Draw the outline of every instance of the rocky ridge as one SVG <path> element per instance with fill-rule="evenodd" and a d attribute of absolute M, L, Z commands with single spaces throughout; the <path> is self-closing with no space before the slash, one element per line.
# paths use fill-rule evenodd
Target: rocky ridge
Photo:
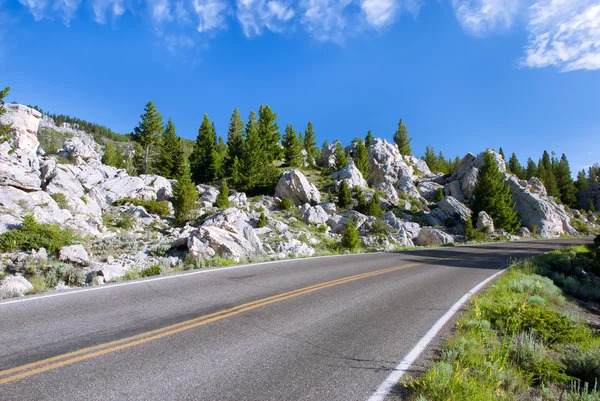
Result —
<path fill-rule="evenodd" d="M 31 291 L 32 265 L 43 266 L 36 274 L 48 274 L 46 270 L 71 269 L 68 277 L 77 278 L 68 283 L 62 278 L 46 281 L 51 289 L 67 285 L 98 284 L 138 275 L 154 265 L 162 272 L 238 262 L 309 256 L 331 252 L 339 241 L 349 219 L 353 220 L 359 230 L 362 244 L 366 249 L 387 250 L 414 246 L 445 245 L 464 241 L 464 223 L 471 214 L 469 207 L 484 154 L 466 154 L 452 175 L 433 174 L 423 160 L 400 154 L 397 147 L 383 139 L 375 139 L 368 149 L 370 167 L 368 177 L 364 177 L 352 162 L 332 174 L 330 187 L 318 188 L 300 168 L 283 171 L 272 196 L 247 197 L 245 193 L 235 192 L 229 196 L 231 207 L 221 210 L 213 206 L 219 192 L 214 186 L 197 185 L 199 198 L 193 221 L 184 227 L 174 227 L 171 203 L 174 181 L 155 175 L 129 176 L 127 171 L 101 164 L 102 148 L 89 134 L 70 127 L 56 127 L 52 121 L 35 110 L 21 105 L 5 105 L 8 112 L 1 116 L 1 124 L 12 123 L 12 138 L 0 144 L 0 234 L 21 227 L 25 215 L 32 214 L 39 223 L 54 223 L 78 233 L 82 243 L 62 248 L 57 256 L 48 255 L 44 249 L 0 255 L 0 297 L 20 295 Z M 498 153 L 493 154 L 510 188 L 516 210 L 525 228 L 520 233 L 525 236 L 531 231 L 547 237 L 578 233 L 571 225 L 573 217 L 597 228 L 597 216 L 576 215 L 547 196 L 540 180 L 520 181 L 507 173 L 505 162 Z M 354 189 L 360 189 L 368 202 L 378 190 L 385 214 L 381 217 L 368 216 L 355 210 L 338 208 L 332 200 L 343 179 Z M 47 153 L 40 146 L 38 131 L 48 129 L 66 133 L 68 137 L 57 152 Z M 481 212 L 476 219 L 478 229 L 492 236 L 506 238 L 507 234 L 494 231 L 493 219 Z M 150 214 L 138 201 L 167 202 L 167 214 Z M 335 142 L 324 149 L 322 157 L 325 167 L 334 163 Z M 283 210 L 280 204 L 285 197 L 295 204 L 291 210 Z M 259 217 L 265 213 L 268 225 L 258 228 Z M 436 201 L 440 193 L 446 196 Z"/>

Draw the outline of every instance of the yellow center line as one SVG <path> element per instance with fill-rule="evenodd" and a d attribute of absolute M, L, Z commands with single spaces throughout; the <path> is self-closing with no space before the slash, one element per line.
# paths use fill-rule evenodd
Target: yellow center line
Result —
<path fill-rule="evenodd" d="M 429 261 L 417 262 L 355 275 L 318 284 L 279 294 L 253 301 L 224 310 L 202 316 L 141 334 L 86 348 L 1 371 L 0 376 L 0 385 L 75 363 L 139 345 L 179 333 L 252 310 L 257 308 L 341 284 L 417 266 L 431 262 Z M 439 258 L 433 258 L 437 261 L 442 261 L 452 259 L 451 257 Z M 487 253 L 492 251 L 485 251 L 480 253 Z"/>

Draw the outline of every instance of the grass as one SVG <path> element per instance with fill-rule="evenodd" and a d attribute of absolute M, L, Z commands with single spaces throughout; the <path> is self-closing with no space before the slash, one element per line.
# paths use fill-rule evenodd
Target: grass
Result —
<path fill-rule="evenodd" d="M 66 197 L 63 193 L 56 193 L 51 195 L 52 199 L 56 202 L 60 209 L 67 209 L 69 208 L 68 201 Z"/>
<path fill-rule="evenodd" d="M 584 247 L 561 251 L 537 258 L 512 268 L 484 293 L 472 299 L 470 307 L 457 321 L 455 334 L 449 339 L 438 360 L 419 377 L 406 379 L 403 383 L 411 400 L 537 400 L 600 400 L 600 392 L 595 384 L 600 378 L 600 335 L 567 313 L 565 307 L 565 294 L 552 278 L 537 273 L 549 273 L 548 266 L 565 266 L 564 255 L 570 255 L 570 266 L 577 265 L 582 258 L 586 264 L 592 248 Z M 582 254 L 577 258 L 577 249 Z"/>

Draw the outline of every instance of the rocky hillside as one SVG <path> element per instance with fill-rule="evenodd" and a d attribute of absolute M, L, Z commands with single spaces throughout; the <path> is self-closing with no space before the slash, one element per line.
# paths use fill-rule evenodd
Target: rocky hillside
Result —
<path fill-rule="evenodd" d="M 123 170 L 104 165 L 100 161 L 103 149 L 89 134 L 70 127 L 59 127 L 35 110 L 22 105 L 10 104 L 0 119 L 1 124 L 12 124 L 11 138 L 0 144 L 0 246 L 10 247 L 9 238 L 3 233 L 15 232 L 31 226 L 31 215 L 37 224 L 55 224 L 76 236 L 55 252 L 45 248 L 12 250 L 0 255 L 0 298 L 67 286 L 90 285 L 171 271 L 229 264 L 237 262 L 299 257 L 340 252 L 341 236 L 350 218 L 358 228 L 362 247 L 366 250 L 389 250 L 415 246 L 440 245 L 466 241 L 464 224 L 472 214 L 469 207 L 477 182 L 477 173 L 483 162 L 483 153 L 476 156 L 468 152 L 451 175 L 432 174 L 424 161 L 411 156 L 402 156 L 395 145 L 377 138 L 368 146 L 369 175 L 365 178 L 352 161 L 340 170 L 326 177 L 308 168 L 283 171 L 272 196 L 248 198 L 244 192 L 232 193 L 229 197 L 230 208 L 220 209 L 214 206 L 219 192 L 214 186 L 197 185 L 199 198 L 192 222 L 183 227 L 174 225 L 172 199 L 174 181 L 153 175 L 130 176 Z M 497 164 L 504 174 L 522 227 L 516 236 L 494 229 L 494 221 L 484 211 L 475 217 L 477 229 L 486 234 L 488 239 L 520 239 L 534 234 L 544 237 L 579 234 L 576 228 L 598 229 L 597 215 L 567 210 L 550 197 L 539 180 L 521 181 L 508 173 L 503 158 L 494 152 Z M 47 154 L 40 145 L 40 137 L 48 130 L 63 134 L 58 151 Z M 358 212 L 359 194 L 369 203 L 377 193 L 383 217 L 371 216 Z M 344 180 L 355 194 L 349 206 L 341 208 L 336 205 L 337 190 Z M 335 162 L 335 143 L 323 149 L 322 160 L 326 168 Z M 354 144 L 345 149 L 353 156 Z"/>

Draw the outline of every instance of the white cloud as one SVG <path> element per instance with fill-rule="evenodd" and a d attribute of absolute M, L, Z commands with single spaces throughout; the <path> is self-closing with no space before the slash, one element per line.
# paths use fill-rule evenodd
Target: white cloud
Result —
<path fill-rule="evenodd" d="M 395 13 L 397 9 L 397 4 L 396 0 L 361 0 L 361 7 L 365 14 L 368 23 L 373 26 L 378 27 L 382 27 L 387 25 L 392 22 Z"/>
<path fill-rule="evenodd" d="M 529 25 L 530 36 L 525 56 L 521 62 L 522 66 L 539 68 L 554 66 L 562 71 L 585 70 L 600 70 L 600 5 L 599 1 L 579 0 L 545 0 L 537 2 L 531 6 L 531 19 Z"/>
<path fill-rule="evenodd" d="M 282 31 L 286 23 L 294 17 L 295 13 L 289 5 L 283 2 L 275 0 L 268 1 L 262 0 L 236 0 L 237 9 L 236 16 L 242 27 L 244 34 L 248 37 L 261 34 L 263 29 L 266 28 L 274 32 L 278 32 Z"/>
<path fill-rule="evenodd" d="M 520 4 L 519 0 L 452 0 L 452 4 L 457 18 L 465 30 L 477 36 L 482 36 L 492 31 L 503 30 L 510 28 L 520 8 Z"/>
<path fill-rule="evenodd" d="M 62 16 L 64 23 L 68 26 L 70 22 L 78 8 L 81 2 L 80 0 L 56 0 L 53 6 L 53 9 L 59 12 Z"/>
<path fill-rule="evenodd" d="M 19 3 L 28 8 L 30 12 L 33 16 L 36 21 L 39 21 L 43 19 L 45 15 L 45 11 L 48 5 L 48 0 L 19 0 Z"/>
<path fill-rule="evenodd" d="M 149 14 L 152 19 L 154 23 L 159 24 L 168 21 L 172 20 L 171 11 L 171 5 L 169 0 L 147 0 Z"/>
<path fill-rule="evenodd" d="M 206 32 L 218 29 L 222 29 L 226 27 L 225 23 L 227 16 L 229 13 L 229 8 L 224 0 L 193 0 L 193 8 L 199 20 L 197 27 L 198 32 Z"/>
<path fill-rule="evenodd" d="M 355 20 L 350 23 L 351 14 L 346 10 L 352 5 L 352 0 L 301 0 L 300 6 L 303 11 L 301 21 L 305 26 L 305 29 L 318 40 L 327 41 L 342 42 L 348 34 L 351 34 L 351 30 L 358 26 Z"/>
<path fill-rule="evenodd" d="M 92 6 L 96 22 L 102 24 L 106 23 L 107 12 L 111 17 L 118 17 L 124 14 L 125 8 L 124 0 L 92 0 Z"/>

